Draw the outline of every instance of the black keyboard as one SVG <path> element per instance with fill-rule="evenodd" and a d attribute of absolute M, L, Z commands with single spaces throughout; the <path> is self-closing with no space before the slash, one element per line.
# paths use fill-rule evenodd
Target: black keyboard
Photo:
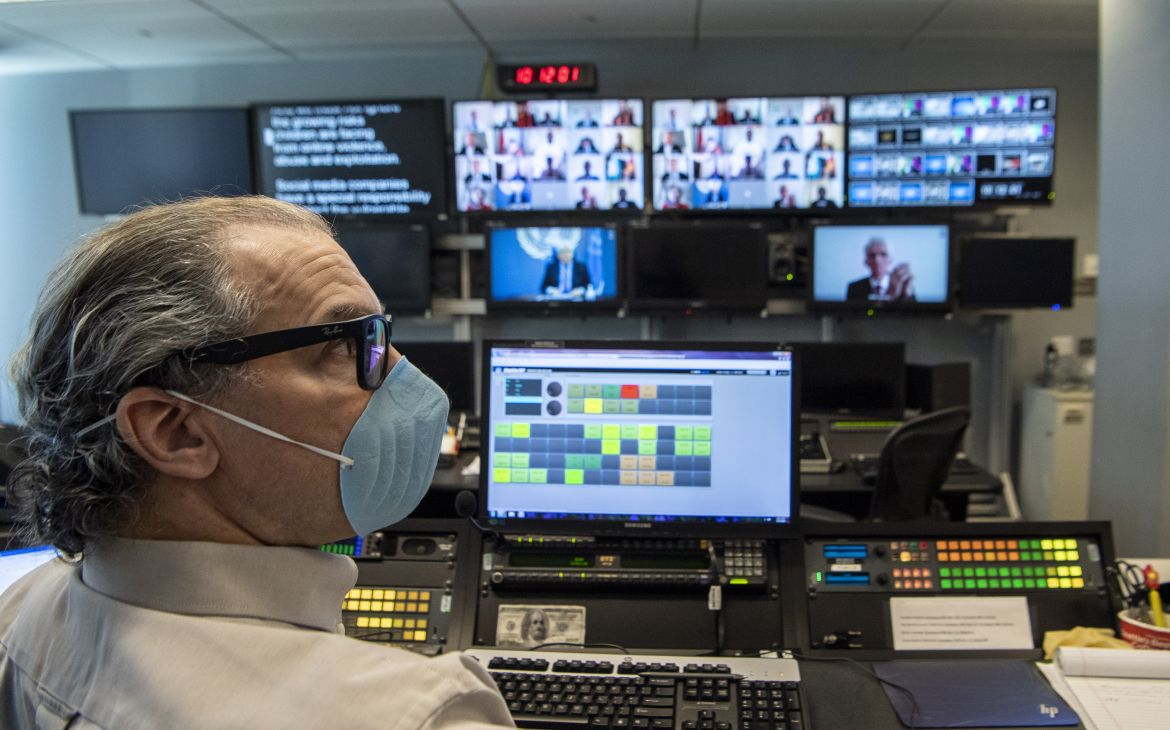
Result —
<path fill-rule="evenodd" d="M 465 652 L 485 665 L 496 682 L 518 727 L 553 729 L 566 728 L 666 728 L 677 730 L 808 730 L 797 662 L 790 658 L 691 657 L 471 649 Z"/>

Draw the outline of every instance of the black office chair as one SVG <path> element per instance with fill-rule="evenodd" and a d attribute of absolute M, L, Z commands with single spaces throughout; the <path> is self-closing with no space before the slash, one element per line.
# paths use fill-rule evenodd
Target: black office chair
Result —
<path fill-rule="evenodd" d="M 970 419 L 970 410 L 965 407 L 954 407 L 926 414 L 906 422 L 889 434 L 882 448 L 869 520 L 890 521 L 924 519 L 950 519 L 938 496 L 963 438 Z"/>
<path fill-rule="evenodd" d="M 955 407 L 926 414 L 906 422 L 890 433 L 882 447 L 873 498 L 866 521 L 901 521 L 927 519 L 946 520 L 950 518 L 938 495 L 946 479 L 970 419 L 970 411 L 965 407 Z M 841 522 L 855 520 L 850 515 L 832 509 L 801 504 L 801 517 L 815 520 Z"/>

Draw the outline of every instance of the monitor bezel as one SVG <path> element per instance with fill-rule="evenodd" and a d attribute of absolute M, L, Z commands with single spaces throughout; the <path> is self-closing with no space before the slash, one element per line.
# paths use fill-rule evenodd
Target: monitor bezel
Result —
<path fill-rule="evenodd" d="M 742 224 L 735 224 L 728 221 L 663 221 L 657 220 L 643 226 L 632 226 L 628 229 L 625 246 L 626 258 L 624 265 L 626 286 L 627 308 L 632 313 L 675 313 L 682 312 L 687 314 L 739 312 L 760 312 L 766 309 L 769 292 L 768 287 L 769 250 L 765 222 L 757 220 Z M 639 296 L 635 290 L 636 278 L 636 231 L 648 231 L 661 232 L 671 229 L 693 231 L 707 229 L 730 229 L 740 231 L 754 231 L 760 239 L 760 258 L 758 266 L 762 285 L 750 298 L 746 295 L 735 298 L 712 299 L 658 298 Z"/>
<path fill-rule="evenodd" d="M 447 159 L 449 139 L 445 99 L 441 97 L 362 98 L 347 97 L 340 99 L 310 99 L 263 101 L 254 101 L 248 107 L 249 140 L 252 153 L 252 187 L 256 193 L 274 197 L 274 194 L 261 190 L 263 169 L 262 156 L 260 149 L 263 145 L 262 132 L 259 122 L 259 110 L 280 106 L 354 105 L 371 104 L 415 104 L 432 107 L 437 117 L 439 139 L 439 158 Z M 349 214 L 320 214 L 327 220 L 341 222 L 352 222 L 368 221 L 372 223 L 389 224 L 394 222 L 415 223 L 446 219 L 452 206 L 451 194 L 452 186 L 447 165 L 440 170 L 440 177 L 434 194 L 441 194 L 447 198 L 431 212 L 418 212 L 402 215 L 380 214 L 365 215 Z"/>
<path fill-rule="evenodd" d="M 799 444 L 800 432 L 800 367 L 796 348 L 783 342 L 756 342 L 585 340 L 484 340 L 481 349 L 481 420 L 483 432 L 490 439 L 491 387 L 491 355 L 493 348 L 545 348 L 552 349 L 591 348 L 650 349 L 673 350 L 677 349 L 769 352 L 786 350 L 792 357 L 791 410 L 789 454 L 790 514 L 788 522 L 727 522 L 683 520 L 669 522 L 572 519 L 550 520 L 527 518 L 492 518 L 489 514 L 489 468 L 486 463 L 490 448 L 482 448 L 479 488 L 478 519 L 489 529 L 508 534 L 561 534 L 632 537 L 781 537 L 796 534 L 800 520 Z"/>
<path fill-rule="evenodd" d="M 485 310 L 490 313 L 509 312 L 535 312 L 581 316 L 599 313 L 613 313 L 622 310 L 625 305 L 625 244 L 624 227 L 613 221 L 591 220 L 571 221 L 559 218 L 555 221 L 516 218 L 503 221 L 486 221 L 484 225 L 484 269 L 486 278 L 484 296 Z M 546 301 L 500 300 L 493 297 L 492 281 L 493 269 L 493 234 L 497 231 L 518 230 L 525 228 L 599 228 L 613 231 L 615 243 L 615 297 L 597 301 Z"/>
<path fill-rule="evenodd" d="M 668 221 L 677 221 L 708 218 L 715 220 L 726 218 L 749 218 L 753 220 L 783 218 L 830 217 L 840 215 L 849 208 L 847 180 L 848 156 L 847 136 L 848 132 L 848 103 L 849 95 L 843 92 L 827 93 L 698 95 L 693 96 L 679 95 L 647 98 L 647 112 L 650 122 L 645 128 L 646 142 L 644 149 L 647 187 L 646 214 L 653 219 Z M 844 131 L 845 141 L 841 150 L 843 183 L 841 204 L 834 208 L 820 208 L 804 207 L 775 209 L 769 206 L 754 208 L 709 208 L 663 209 L 657 207 L 654 200 L 654 182 L 652 178 L 653 148 L 653 107 L 659 101 L 686 101 L 690 102 L 707 99 L 739 99 L 754 98 L 767 99 L 812 98 L 818 97 L 838 97 L 844 99 L 841 125 Z"/>
<path fill-rule="evenodd" d="M 1051 207 L 1055 202 L 1056 193 L 1055 186 L 1057 166 L 1056 137 L 1054 132 L 1052 148 L 1052 169 L 1047 177 L 1050 183 L 1049 195 L 1041 199 L 1025 200 L 981 201 L 973 199 L 971 205 L 956 205 L 950 204 L 930 205 L 925 203 L 914 205 L 853 205 L 849 196 L 849 166 L 853 153 L 848 144 L 849 132 L 854 123 L 850 110 L 852 100 L 857 97 L 896 95 L 904 96 L 967 92 L 977 94 L 996 91 L 1025 90 L 1052 90 L 1055 108 L 1052 117 L 1056 129 L 1061 127 L 1059 116 L 1061 108 L 1059 103 L 1060 91 L 1058 85 L 1038 85 L 1016 84 L 987 88 L 973 88 L 969 87 L 915 90 L 884 90 L 853 93 L 846 95 L 846 120 L 845 208 L 861 212 L 888 213 L 902 210 L 911 211 L 934 210 L 954 212 L 959 211 L 985 211 L 1003 208 L 1036 208 Z"/>
<path fill-rule="evenodd" d="M 72 163 L 78 207 L 78 212 L 83 215 L 123 215 L 136 206 L 147 203 L 147 200 L 138 201 L 118 210 L 98 210 L 87 204 L 87 193 L 80 173 L 81 161 L 77 141 L 76 117 L 103 114 L 153 114 L 169 112 L 178 113 L 203 112 L 230 112 L 243 114 L 245 129 L 245 144 L 247 155 L 243 167 L 248 173 L 247 188 L 235 194 L 237 196 L 254 194 L 256 190 L 256 154 L 254 145 L 253 126 L 253 116 L 250 106 L 217 106 L 145 107 L 110 108 L 106 107 L 70 109 L 68 112 Z M 214 190 L 208 192 L 215 194 Z"/>
<path fill-rule="evenodd" d="M 973 234 L 961 237 L 957 242 L 955 277 L 954 284 L 958 309 L 977 310 L 1001 310 L 1005 309 L 1022 310 L 1032 309 L 1037 310 L 1047 309 L 1060 311 L 1073 308 L 1076 296 L 1076 236 L 1028 236 Z M 963 262 L 965 250 L 985 241 L 1003 242 L 1012 240 L 1022 247 L 1037 241 L 1053 242 L 1051 241 L 1070 242 L 1070 277 L 1067 300 L 1045 302 L 1017 300 L 1003 300 L 992 303 L 963 301 Z"/>
<path fill-rule="evenodd" d="M 955 243 L 952 226 L 948 223 L 866 223 L 839 221 L 829 225 L 814 226 L 809 242 L 809 273 L 805 307 L 811 312 L 855 312 L 872 315 L 884 312 L 903 314 L 945 314 L 953 311 L 955 303 Z M 816 298 L 817 230 L 842 227 L 859 228 L 903 228 L 907 227 L 930 228 L 943 228 L 947 231 L 945 300 L 941 302 L 858 301 L 854 302 L 848 301 L 820 300 Z"/>
<path fill-rule="evenodd" d="M 453 216 L 466 216 L 472 221 L 487 221 L 491 219 L 507 220 L 513 217 L 520 218 L 539 216 L 554 216 L 573 225 L 580 220 L 583 227 L 586 221 L 627 221 L 639 218 L 653 210 L 648 203 L 646 140 L 647 98 L 639 95 L 621 96 L 590 96 L 568 92 L 543 96 L 521 95 L 493 99 L 479 98 L 452 99 L 449 106 L 450 126 L 450 154 L 447 162 L 450 208 Z M 456 105 L 467 103 L 484 103 L 550 101 L 590 101 L 601 102 L 622 100 L 637 101 L 642 104 L 643 123 L 640 129 L 643 145 L 642 151 L 638 155 L 642 157 L 643 173 L 641 184 L 643 205 L 627 209 L 608 208 L 589 210 L 570 208 L 555 209 L 549 208 L 466 210 L 459 210 L 456 168 L 458 158 L 455 119 Z"/>

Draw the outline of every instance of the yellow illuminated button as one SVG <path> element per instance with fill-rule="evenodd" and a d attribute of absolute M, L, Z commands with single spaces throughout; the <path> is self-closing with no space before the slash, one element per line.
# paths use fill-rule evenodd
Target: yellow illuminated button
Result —
<path fill-rule="evenodd" d="M 1069 577 L 1070 575 L 1069 566 L 1057 566 L 1057 575 L 1061 577 Z"/>
<path fill-rule="evenodd" d="M 426 631 L 419 630 L 414 632 L 413 636 L 415 641 L 425 641 L 427 637 Z"/>
<path fill-rule="evenodd" d="M 430 591 L 419 591 L 419 599 L 423 601 L 429 601 L 431 597 Z"/>
<path fill-rule="evenodd" d="M 370 600 L 372 597 L 372 589 L 362 589 L 360 598 L 364 600 Z"/>
<path fill-rule="evenodd" d="M 370 610 L 370 601 L 363 600 L 359 602 L 359 610 L 364 612 Z"/>
<path fill-rule="evenodd" d="M 356 619 L 356 626 L 359 628 L 368 628 L 369 624 L 369 618 L 362 616 Z"/>
<path fill-rule="evenodd" d="M 400 618 L 396 618 L 392 620 L 392 628 L 399 629 L 403 628 L 404 620 Z"/>
<path fill-rule="evenodd" d="M 1076 577 L 1071 579 L 1073 588 L 1084 588 L 1085 583 L 1083 578 Z"/>
<path fill-rule="evenodd" d="M 415 629 L 415 619 L 406 619 L 404 623 L 404 628 L 409 629 Z"/>
<path fill-rule="evenodd" d="M 429 602 L 419 602 L 419 613 L 429 613 L 430 607 Z"/>
<path fill-rule="evenodd" d="M 409 591 L 408 593 L 407 600 L 412 601 L 418 601 L 418 591 Z"/>
<path fill-rule="evenodd" d="M 1047 586 L 1050 588 L 1055 588 L 1059 587 L 1060 582 L 1059 578 L 1052 577 L 1047 579 Z"/>
<path fill-rule="evenodd" d="M 1070 575 L 1074 577 L 1080 577 L 1083 575 L 1083 571 L 1082 567 L 1078 565 L 1074 565 L 1069 567 Z"/>
<path fill-rule="evenodd" d="M 385 596 L 383 597 L 387 600 L 396 600 L 396 591 L 391 589 L 385 591 Z"/>
<path fill-rule="evenodd" d="M 1072 582 L 1071 578 L 1060 578 L 1059 583 L 1060 587 L 1066 589 L 1072 587 Z"/>
<path fill-rule="evenodd" d="M 1044 539 L 1040 541 L 1042 550 L 1048 551 L 1054 549 L 1053 540 L 1049 539 Z"/>
<path fill-rule="evenodd" d="M 383 602 L 379 600 L 375 600 L 370 602 L 370 610 L 374 612 L 381 612 L 383 609 Z"/>
<path fill-rule="evenodd" d="M 1059 550 L 1054 552 L 1054 558 L 1056 561 L 1065 562 L 1067 553 L 1063 550 Z"/>
<path fill-rule="evenodd" d="M 903 551 L 900 555 L 900 562 L 910 562 L 911 558 L 911 553 L 908 551 Z"/>
<path fill-rule="evenodd" d="M 1067 551 L 1067 560 L 1075 562 L 1079 560 L 1079 551 L 1075 550 Z"/>
<path fill-rule="evenodd" d="M 418 603 L 408 603 L 406 607 L 406 612 L 411 613 L 418 613 Z"/>
<path fill-rule="evenodd" d="M 354 611 L 358 610 L 359 604 L 358 600 L 350 600 L 346 602 L 345 610 Z"/>
<path fill-rule="evenodd" d="M 423 618 L 419 618 L 416 625 L 420 629 L 427 629 L 427 619 Z"/>
<path fill-rule="evenodd" d="M 378 601 L 384 600 L 385 591 L 382 589 L 374 589 L 372 592 L 372 599 Z"/>
<path fill-rule="evenodd" d="M 360 591 L 357 589 L 351 589 L 347 592 L 346 597 L 348 599 L 360 599 Z"/>

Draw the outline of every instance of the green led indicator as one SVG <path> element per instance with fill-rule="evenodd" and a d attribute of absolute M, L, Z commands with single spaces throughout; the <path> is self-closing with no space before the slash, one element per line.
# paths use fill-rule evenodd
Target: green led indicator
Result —
<path fill-rule="evenodd" d="M 732 585 L 748 585 L 748 579 L 744 578 L 731 578 L 729 582 Z"/>
<path fill-rule="evenodd" d="M 786 280 L 788 281 L 792 281 L 794 280 L 794 276 L 791 272 L 786 275 Z"/>
<path fill-rule="evenodd" d="M 866 310 L 866 314 L 871 317 L 875 315 L 875 310 L 871 308 L 870 308 Z"/>
<path fill-rule="evenodd" d="M 817 571 L 815 574 L 815 582 L 819 583 L 823 581 L 823 575 L 822 571 Z"/>

